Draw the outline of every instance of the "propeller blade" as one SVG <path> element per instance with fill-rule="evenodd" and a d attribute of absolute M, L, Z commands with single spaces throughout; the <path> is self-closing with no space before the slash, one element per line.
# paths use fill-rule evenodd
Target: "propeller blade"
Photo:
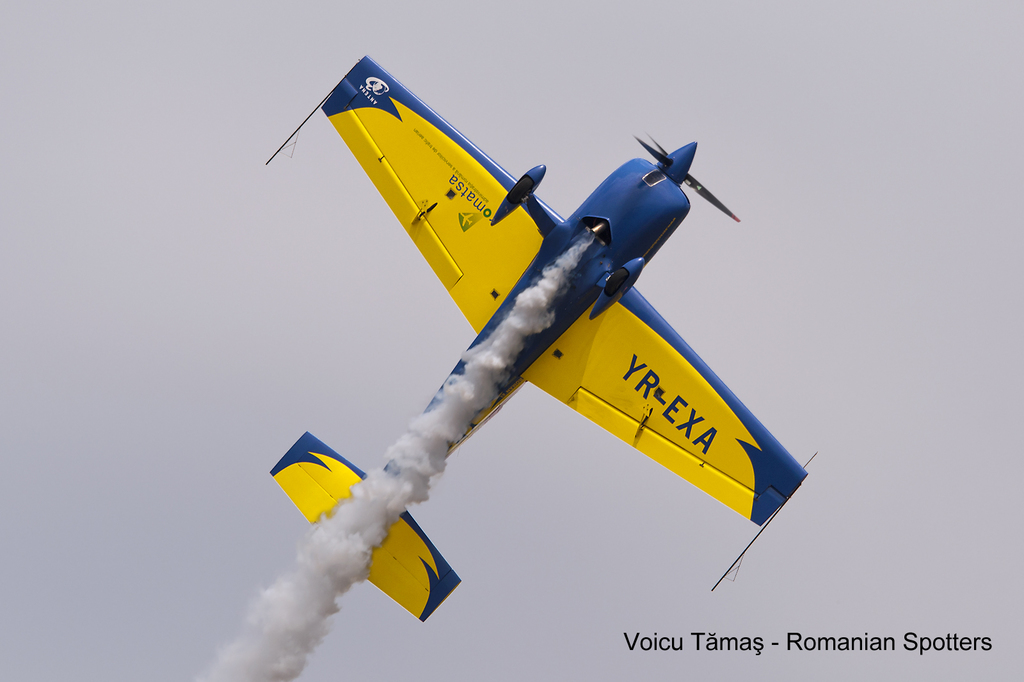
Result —
<path fill-rule="evenodd" d="M 741 220 L 727 208 L 709 191 L 691 175 L 687 174 L 683 182 L 688 186 L 692 188 L 702 197 L 727 215 L 734 219 L 737 223 Z"/>
<path fill-rule="evenodd" d="M 652 142 L 661 154 L 667 157 L 669 153 L 655 140 L 648 133 L 648 137 L 650 137 Z"/>
<path fill-rule="evenodd" d="M 672 159 L 668 157 L 667 153 L 655 142 L 654 144 L 659 148 L 657 149 L 653 148 L 638 137 L 634 136 L 635 139 L 661 164 L 666 167 L 670 166 L 672 163 Z"/>

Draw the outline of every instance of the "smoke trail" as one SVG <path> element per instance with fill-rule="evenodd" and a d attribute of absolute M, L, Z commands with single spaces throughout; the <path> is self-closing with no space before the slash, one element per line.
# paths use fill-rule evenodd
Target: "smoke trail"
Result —
<path fill-rule="evenodd" d="M 432 408 L 412 421 L 407 431 L 386 451 L 391 462 L 387 471 L 375 470 L 352 489 L 352 497 L 336 508 L 332 516 L 317 523 L 300 544 L 295 567 L 262 592 L 251 608 L 243 635 L 220 651 L 214 666 L 200 679 L 204 682 L 286 682 L 294 679 L 303 671 L 309 656 L 329 631 L 330 617 L 339 610 L 337 599 L 356 583 L 367 579 L 372 550 L 383 542 L 387 531 L 409 505 L 427 501 L 431 480 L 444 471 L 449 443 L 457 441 L 465 432 L 474 416 L 497 397 L 497 392 L 528 337 L 548 327 L 554 320 L 551 304 L 567 283 L 567 277 L 593 239 L 586 235 L 543 271 L 541 280 L 518 295 L 512 310 L 489 337 L 463 354 L 464 373 L 449 376 Z"/>

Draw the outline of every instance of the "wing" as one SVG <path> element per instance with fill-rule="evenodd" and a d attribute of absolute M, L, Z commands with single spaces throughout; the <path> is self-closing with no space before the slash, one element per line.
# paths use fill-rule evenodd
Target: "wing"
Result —
<path fill-rule="evenodd" d="M 807 473 L 635 289 L 631 289 L 619 302 L 593 321 L 583 314 L 522 376 L 755 523 L 762 524 L 798 487 Z"/>
<path fill-rule="evenodd" d="M 543 238 L 526 211 L 516 211 L 497 226 L 490 226 L 490 218 L 516 180 L 511 176 L 367 56 L 351 70 L 321 107 L 474 329 L 479 333 L 535 256 Z"/>

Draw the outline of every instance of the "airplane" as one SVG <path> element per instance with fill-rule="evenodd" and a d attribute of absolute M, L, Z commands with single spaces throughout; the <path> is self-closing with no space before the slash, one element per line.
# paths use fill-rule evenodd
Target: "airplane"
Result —
<path fill-rule="evenodd" d="M 535 282 L 544 268 L 584 237 L 591 240 L 570 278 L 569 290 L 555 303 L 553 324 L 527 340 L 496 400 L 475 418 L 461 440 L 450 444 L 449 455 L 528 381 L 763 528 L 801 484 L 807 473 L 637 290 L 636 283 L 644 268 L 686 217 L 690 207 L 684 185 L 734 219 L 739 220 L 689 173 L 697 145 L 693 142 L 670 153 L 637 139 L 655 162 L 635 157 L 618 168 L 565 220 L 535 195 L 546 166 L 533 167 L 517 180 L 370 58 L 360 60 L 317 107 L 327 116 L 478 336 L 473 346 L 485 339 L 510 310 L 518 294 Z M 406 511 L 371 558 L 369 580 L 424 622 L 461 580 Z M 310 523 L 329 513 L 366 474 L 311 434 L 305 433 L 270 472 Z"/>

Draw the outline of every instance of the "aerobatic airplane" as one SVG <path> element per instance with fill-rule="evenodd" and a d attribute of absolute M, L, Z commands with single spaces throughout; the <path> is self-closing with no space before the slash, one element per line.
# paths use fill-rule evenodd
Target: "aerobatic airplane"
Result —
<path fill-rule="evenodd" d="M 474 345 L 487 337 L 511 308 L 517 295 L 539 278 L 541 271 L 580 239 L 592 240 L 570 278 L 570 289 L 557 302 L 552 326 L 528 339 L 496 401 L 475 418 L 463 441 L 528 381 L 755 523 L 764 524 L 798 489 L 806 472 L 643 297 L 635 285 L 644 268 L 685 218 L 690 208 L 683 184 L 735 219 L 739 220 L 689 174 L 696 142 L 671 152 L 640 142 L 655 160 L 631 159 L 609 175 L 570 217 L 564 220 L 534 194 L 546 171 L 539 165 L 517 180 L 368 57 L 358 62 L 320 106 L 477 334 Z M 409 514 L 405 512 L 373 555 L 369 580 L 423 621 L 461 581 Z M 311 523 L 332 510 L 364 473 L 307 432 L 270 472 Z"/>

